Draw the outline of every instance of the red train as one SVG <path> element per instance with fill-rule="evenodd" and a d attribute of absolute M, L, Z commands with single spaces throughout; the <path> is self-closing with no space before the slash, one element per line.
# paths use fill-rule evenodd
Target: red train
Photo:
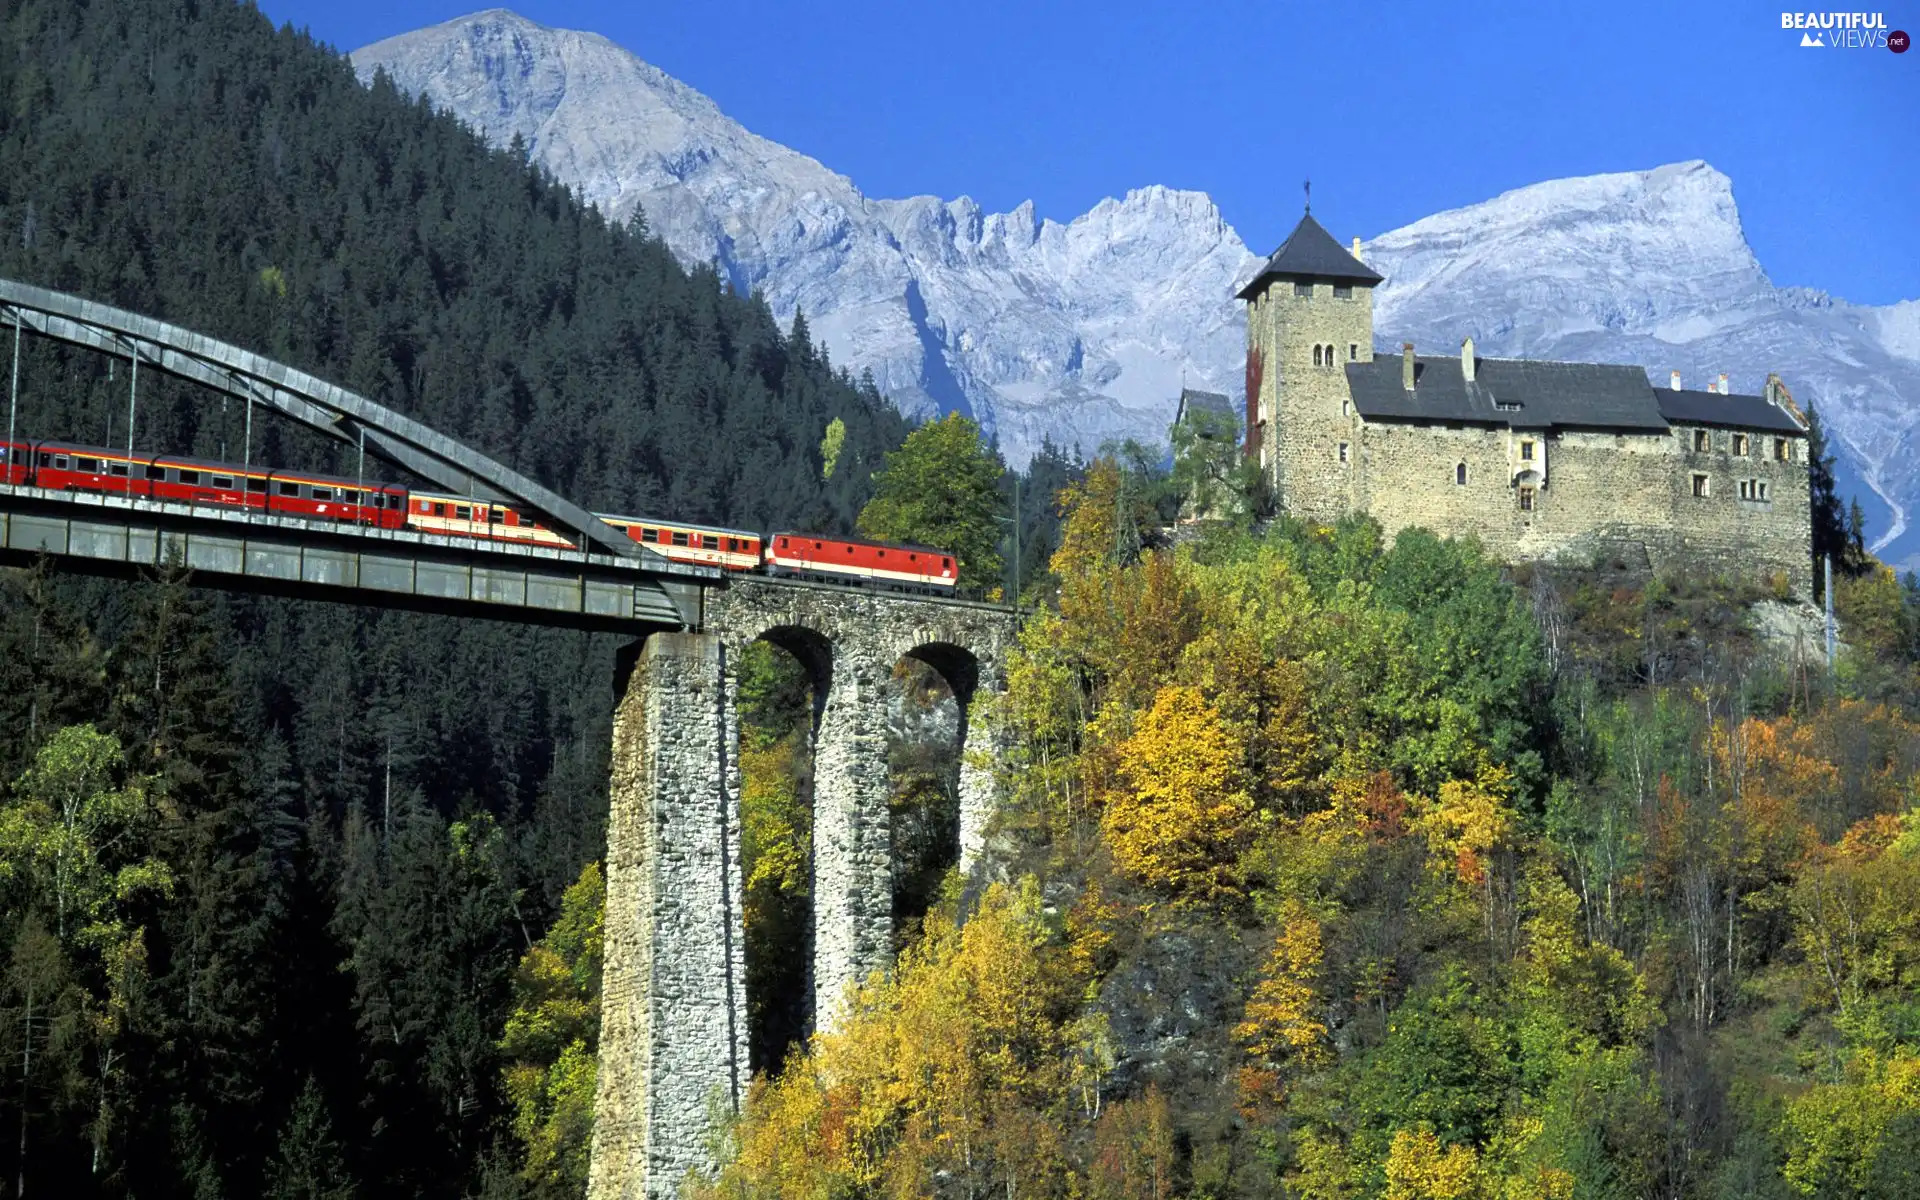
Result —
<path fill-rule="evenodd" d="M 0 441 L 0 482 L 10 485 L 92 492 L 262 511 L 275 514 L 447 536 L 572 549 L 576 543 L 509 506 L 442 494 L 415 492 L 398 485 L 166 455 L 148 455 L 68 443 Z M 951 554 L 932 548 L 790 532 L 766 536 L 743 530 L 608 514 L 601 519 L 624 531 L 646 550 L 672 561 L 898 591 L 953 594 L 957 567 Z"/>

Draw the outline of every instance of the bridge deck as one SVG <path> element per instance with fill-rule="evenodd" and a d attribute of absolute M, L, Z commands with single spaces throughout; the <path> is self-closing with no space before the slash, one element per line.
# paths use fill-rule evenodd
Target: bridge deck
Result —
<path fill-rule="evenodd" d="M 0 561 L 22 564 L 43 553 L 63 558 L 77 569 L 129 578 L 176 560 L 214 587 L 537 623 L 632 632 L 660 628 L 701 629 L 708 619 L 707 589 L 725 587 L 737 577 L 716 568 L 678 563 L 649 552 L 639 559 L 360 525 L 328 523 L 269 513 L 104 494 L 0 485 Z M 756 586 L 1009 615 L 1005 605 L 945 596 L 901 596 L 863 588 L 753 574 Z"/>
<path fill-rule="evenodd" d="M 135 498 L 23 487 L 0 488 L 0 555 L 17 563 L 42 553 L 64 557 L 87 570 L 129 577 L 176 560 L 216 586 L 380 605 L 598 628 L 698 627 L 702 589 L 723 582 L 718 569 L 671 562 L 655 554 L 644 560 L 347 524 L 330 524 L 277 515 Z"/>

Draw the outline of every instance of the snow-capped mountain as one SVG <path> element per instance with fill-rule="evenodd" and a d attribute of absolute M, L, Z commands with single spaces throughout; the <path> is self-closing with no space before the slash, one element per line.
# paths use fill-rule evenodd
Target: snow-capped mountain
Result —
<path fill-rule="evenodd" d="M 996 435 L 1011 462 L 1023 463 L 1044 437 L 1089 450 L 1116 436 L 1163 440 L 1181 384 L 1238 395 L 1243 365 L 1243 315 L 1231 295 L 1259 262 L 1204 194 L 1143 187 L 1064 224 L 1038 218 L 1030 205 L 991 215 L 967 198 L 872 199 L 817 161 L 746 131 L 704 96 L 598 35 L 544 28 L 505 10 L 492 10 L 372 44 L 351 56 L 364 78 L 378 69 L 503 143 L 519 136 L 532 156 L 618 220 L 638 210 L 685 262 L 713 262 L 736 289 L 761 291 L 783 322 L 799 309 L 836 362 L 871 371 L 879 388 L 910 414 L 964 409 Z M 1376 297 L 1379 344 L 1451 351 L 1469 333 L 1484 354 L 1642 363 L 1662 382 L 1677 367 L 1692 386 L 1724 370 L 1737 390 L 1757 391 L 1768 370 L 1780 373 L 1802 402 L 1818 402 L 1850 476 L 1886 502 L 1873 526 L 1896 557 L 1920 548 L 1920 300 L 1878 309 L 1850 305 L 1814 291 L 1774 288 L 1745 242 L 1727 177 L 1698 161 L 1639 172 L 1546 182 L 1420 221 L 1367 242 L 1362 257 L 1388 278 Z"/>
<path fill-rule="evenodd" d="M 1225 391 L 1240 378 L 1243 334 L 1230 287 L 1254 258 L 1204 195 L 1151 187 L 1103 203 L 1067 225 L 1038 219 L 1031 206 L 989 215 L 970 199 L 873 200 L 819 162 L 746 131 L 704 96 L 596 34 L 547 29 L 505 10 L 492 10 L 370 45 L 351 56 L 364 78 L 380 67 L 409 93 L 423 93 L 502 145 L 518 135 L 534 157 L 617 220 L 637 209 L 685 262 L 713 262 L 737 290 L 760 290 L 783 323 L 800 310 L 834 362 L 872 371 L 877 385 L 909 414 L 967 410 L 998 438 L 1009 459 L 1022 464 L 1045 435 L 1090 451 L 1112 436 L 1163 439 L 1181 383 Z"/>

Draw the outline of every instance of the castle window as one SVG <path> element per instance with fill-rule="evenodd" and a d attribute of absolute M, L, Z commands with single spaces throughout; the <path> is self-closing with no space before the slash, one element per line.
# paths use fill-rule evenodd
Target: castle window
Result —
<path fill-rule="evenodd" d="M 1349 361 L 1357 361 L 1357 355 L 1358 347 L 1357 343 L 1350 343 L 1349 348 Z"/>
<path fill-rule="evenodd" d="M 1776 461 L 1791 461 L 1790 444 L 1786 438 L 1774 438 L 1774 457 Z"/>
<path fill-rule="evenodd" d="M 1520 459 L 1523 461 L 1533 461 L 1535 457 L 1534 453 L 1535 443 L 1530 440 L 1523 440 L 1520 445 Z"/>
<path fill-rule="evenodd" d="M 1338 446 L 1338 461 L 1346 464 L 1349 460 L 1349 443 L 1341 442 Z"/>
<path fill-rule="evenodd" d="M 1697 453 L 1707 453 L 1710 449 L 1710 434 L 1704 430 L 1695 430 L 1693 434 L 1693 451 Z"/>
<path fill-rule="evenodd" d="M 1709 496 L 1709 476 L 1695 472 L 1692 476 L 1692 495 L 1696 498 L 1705 498 Z"/>
<path fill-rule="evenodd" d="M 1298 298 L 1310 298 L 1313 293 L 1313 284 L 1309 281 L 1299 281 L 1294 283 L 1294 295 Z"/>
<path fill-rule="evenodd" d="M 1754 494 L 1755 490 L 1753 480 L 1748 479 L 1739 481 L 1740 497 L 1743 500 L 1751 500 L 1755 498 Z"/>
<path fill-rule="evenodd" d="M 1769 500 L 1768 487 L 1768 483 L 1763 480 L 1756 480 L 1756 485 L 1757 499 L 1764 502 Z"/>
<path fill-rule="evenodd" d="M 1527 486 L 1523 486 L 1517 489 L 1518 506 L 1521 512 L 1534 512 L 1535 500 L 1535 488 Z"/>
<path fill-rule="evenodd" d="M 1312 349 L 1313 364 L 1317 367 L 1322 365 L 1322 347 L 1316 344 Z"/>
<path fill-rule="evenodd" d="M 1351 409 L 1351 401 L 1343 399 L 1341 403 L 1342 413 L 1343 417 L 1350 415 Z"/>
<path fill-rule="evenodd" d="M 1749 452 L 1747 435 L 1735 433 L 1732 437 L 1732 453 L 1736 456 L 1747 456 Z"/>
<path fill-rule="evenodd" d="M 1333 290 L 1334 298 L 1339 299 L 1351 299 L 1352 295 L 1352 287 L 1348 285 L 1335 284 Z"/>
<path fill-rule="evenodd" d="M 1455 474 L 1455 482 L 1456 486 L 1465 486 L 1468 481 L 1468 469 L 1466 464 L 1463 462 L 1456 465 Z"/>

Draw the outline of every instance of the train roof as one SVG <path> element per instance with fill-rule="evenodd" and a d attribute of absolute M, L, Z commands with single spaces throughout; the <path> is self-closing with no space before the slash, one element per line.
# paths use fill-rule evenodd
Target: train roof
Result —
<path fill-rule="evenodd" d="M 125 449 L 101 447 L 93 445 L 52 440 L 45 440 L 33 443 L 23 440 L 20 444 L 31 444 L 37 447 L 62 452 L 129 461 L 148 461 L 153 456 L 138 452 L 130 454 Z"/>
<path fill-rule="evenodd" d="M 737 536 L 761 538 L 765 535 L 755 531 L 685 521 L 676 519 L 601 513 L 596 515 L 605 521 L 660 526 L 707 533 L 717 533 Z"/>
<path fill-rule="evenodd" d="M 899 549 L 951 557 L 952 553 L 946 550 L 921 544 L 888 542 L 849 536 L 791 531 L 779 531 L 769 535 L 770 538 L 791 537 L 814 541 L 857 545 L 883 549 Z"/>

